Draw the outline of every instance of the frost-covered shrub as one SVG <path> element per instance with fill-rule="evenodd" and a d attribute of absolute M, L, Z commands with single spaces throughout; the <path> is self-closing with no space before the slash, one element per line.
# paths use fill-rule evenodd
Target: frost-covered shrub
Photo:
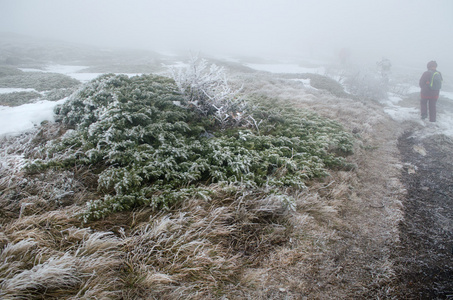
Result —
<path fill-rule="evenodd" d="M 28 92 L 22 91 L 24 92 L 14 92 L 12 93 L 0 94 L 0 105 L 5 106 L 18 106 L 29 103 L 33 100 L 36 99 L 40 98 L 41 96 L 40 94 L 32 91 L 33 92 Z"/>
<path fill-rule="evenodd" d="M 40 99 L 43 99 L 51 101 L 57 101 L 66 97 L 70 96 L 76 89 L 75 87 L 71 88 L 53 89 L 49 91 L 44 93 L 44 96 L 41 94 L 34 91 L 29 91 L 31 92 L 26 91 L 16 92 L 10 93 L 0 94 L 0 105 L 7 106 L 19 106 L 24 104 L 31 103 Z"/>
<path fill-rule="evenodd" d="M 387 99 L 388 96 L 387 93 L 389 89 L 389 82 L 387 77 L 383 77 L 376 73 L 366 70 L 354 70 L 349 73 L 344 80 L 344 84 L 347 88 L 349 92 L 353 94 L 358 96 L 363 97 L 370 99 L 375 100 Z"/>
<path fill-rule="evenodd" d="M 350 97 L 350 95 L 345 92 L 343 85 L 336 80 L 331 78 L 327 75 L 323 75 L 311 73 L 304 73 L 300 74 L 282 74 L 281 77 L 288 79 L 310 79 L 310 85 L 314 88 L 327 91 L 332 94 L 340 98 Z"/>
<path fill-rule="evenodd" d="M 18 75 L 23 74 L 23 71 L 20 70 L 14 67 L 6 66 L 0 66 L 0 77 L 15 75 Z"/>
<path fill-rule="evenodd" d="M 98 189 L 103 198 L 88 203 L 85 219 L 104 217 L 112 212 L 130 209 L 137 206 L 146 205 L 156 208 L 166 207 L 195 194 L 205 197 L 209 194 L 206 184 L 218 182 L 236 183 L 253 188 L 262 186 L 279 187 L 302 187 L 309 178 L 326 175 L 328 167 L 345 165 L 342 158 L 336 155 L 352 151 L 351 136 L 345 133 L 338 124 L 321 118 L 311 113 L 301 112 L 264 98 L 250 97 L 254 111 L 245 112 L 255 121 L 252 128 L 235 127 L 223 128 L 221 124 L 211 121 L 210 116 L 204 118 L 195 117 L 196 112 L 176 104 L 186 103 L 172 79 L 153 75 L 131 77 L 109 74 L 98 78 L 72 95 L 66 103 L 56 109 L 56 113 L 63 123 L 76 129 L 67 133 L 60 139 L 51 141 L 40 151 L 41 157 L 28 166 L 28 171 L 38 171 L 50 167 L 65 168 L 77 165 L 88 165 L 99 173 Z"/>
<path fill-rule="evenodd" d="M 196 57 L 192 57 L 188 66 L 181 68 L 171 68 L 172 77 L 175 81 L 186 102 L 187 107 L 191 108 L 205 117 L 212 116 L 215 120 L 222 128 L 241 125 L 247 117 L 243 116 L 247 106 L 245 99 L 239 95 L 240 89 L 234 89 L 228 82 L 224 68 L 213 64 L 209 66 L 207 61 Z"/>
<path fill-rule="evenodd" d="M 305 73 L 306 77 L 310 78 L 310 85 L 313 87 L 317 89 L 326 90 L 333 94 L 334 95 L 341 98 L 348 97 L 348 94 L 344 91 L 344 87 L 338 82 L 329 77 L 317 74 L 306 74 Z"/>
<path fill-rule="evenodd" d="M 54 73 L 30 72 L 22 72 L 21 74 L 15 75 L 11 75 L 0 77 L 0 88 L 33 88 L 38 91 L 44 91 L 51 90 L 57 88 L 71 88 L 80 85 L 79 81 L 66 75 Z"/>
<path fill-rule="evenodd" d="M 76 87 L 71 87 L 73 88 L 55 88 L 49 91 L 45 92 L 44 96 L 45 100 L 53 101 L 57 101 L 66 97 L 70 96 L 76 89 Z"/>

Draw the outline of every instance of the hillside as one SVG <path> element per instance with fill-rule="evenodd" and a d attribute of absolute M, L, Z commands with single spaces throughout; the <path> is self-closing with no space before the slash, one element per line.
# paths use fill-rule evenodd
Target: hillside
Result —
<path fill-rule="evenodd" d="M 379 79 L 366 80 L 351 76 L 339 80 L 338 74 L 355 74 L 357 65 L 348 72 L 336 65 L 294 64 L 283 66 L 269 60 L 266 64 L 243 60 L 207 59 L 209 63 L 224 67 L 231 87 L 238 90 L 249 105 L 252 122 L 243 125 L 236 101 L 227 112 L 231 119 L 214 114 L 208 120 L 173 103 L 185 104 L 172 80 L 167 66 L 187 66 L 187 58 L 150 54 L 127 57 L 112 53 L 108 61 L 93 59 L 90 50 L 68 52 L 71 58 L 57 63 L 80 68 L 58 73 L 47 57 L 27 55 L 37 45 L 11 42 L 0 47 L 23 49 L 14 53 L 14 59 L 3 58 L 1 82 L 4 89 L 0 112 L 23 112 L 27 105 L 62 105 L 48 121 L 16 131 L 28 130 L 21 134 L 7 132 L 1 137 L 0 170 L 0 296 L 5 299 L 371 299 L 445 299 L 453 294 L 452 217 L 451 187 L 453 168 L 449 154 L 453 150 L 450 117 L 453 112 L 448 87 L 439 101 L 439 127 L 430 127 L 418 120 L 416 92 L 411 89 L 413 74 L 401 75 L 401 68 L 394 71 L 390 85 L 375 87 Z M 39 90 L 34 79 L 46 72 L 53 75 L 46 88 Z M 210 107 L 192 103 L 209 116 Z M 121 120 L 120 127 L 107 122 L 112 119 Z M 21 82 L 21 86 L 6 86 L 12 82 Z M 98 77 L 99 73 L 116 73 Z"/>

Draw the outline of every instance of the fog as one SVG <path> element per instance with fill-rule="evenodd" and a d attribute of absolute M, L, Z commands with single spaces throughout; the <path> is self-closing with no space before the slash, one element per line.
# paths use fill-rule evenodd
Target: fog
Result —
<path fill-rule="evenodd" d="M 394 63 L 408 63 L 416 67 L 424 68 L 429 60 L 437 60 L 440 69 L 453 69 L 453 1 L 447 0 L 300 0 L 127 0 L 0 0 L 0 32 L 9 32 L 105 47 L 141 48 L 164 52 L 183 51 L 193 51 L 219 55 L 241 55 L 280 58 L 290 58 L 333 59 L 343 47 L 349 49 L 353 60 L 376 61 L 386 56 Z"/>

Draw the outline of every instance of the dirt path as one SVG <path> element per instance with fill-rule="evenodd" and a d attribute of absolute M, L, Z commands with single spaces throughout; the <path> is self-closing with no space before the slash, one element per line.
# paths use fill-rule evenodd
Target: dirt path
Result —
<path fill-rule="evenodd" d="M 336 295 L 350 299 L 364 298 L 371 299 L 453 299 L 453 139 L 440 133 L 445 131 L 444 124 L 442 129 L 419 125 L 416 120 L 401 122 L 394 121 L 381 115 L 355 156 L 358 167 L 355 178 L 349 178 L 349 183 L 353 188 L 341 211 L 341 216 L 345 226 L 340 231 L 341 238 L 330 248 L 331 252 L 324 257 L 324 261 L 334 261 L 339 270 L 335 274 L 335 279 L 328 279 L 336 288 L 324 288 L 326 298 Z M 440 105 L 442 112 L 451 111 L 450 106 Z M 343 293 L 337 291 L 343 286 L 347 291 Z M 379 107 L 372 107 L 379 112 Z"/>
<path fill-rule="evenodd" d="M 398 281 L 396 291 L 398 295 L 404 295 L 404 299 L 453 299 L 453 162 L 453 140 L 443 135 L 433 135 L 424 137 L 420 134 L 429 129 L 425 129 L 407 132 L 399 138 L 398 145 L 404 165 L 402 181 L 407 191 L 407 196 L 404 202 L 404 219 L 400 226 L 401 247 L 395 253 L 396 268 Z"/>

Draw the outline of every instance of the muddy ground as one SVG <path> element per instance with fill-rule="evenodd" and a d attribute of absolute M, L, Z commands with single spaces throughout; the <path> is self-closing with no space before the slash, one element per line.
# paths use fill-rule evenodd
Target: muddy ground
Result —
<path fill-rule="evenodd" d="M 406 131 L 398 140 L 398 146 L 404 166 L 402 172 L 402 181 L 407 191 L 407 195 L 403 201 L 404 207 L 404 220 L 400 224 L 400 248 L 394 252 L 397 272 L 396 293 L 399 299 L 453 299 L 453 139 L 436 133 L 434 128 L 424 128 L 420 130 Z M 424 131 L 431 131 L 432 135 L 423 135 Z"/>

